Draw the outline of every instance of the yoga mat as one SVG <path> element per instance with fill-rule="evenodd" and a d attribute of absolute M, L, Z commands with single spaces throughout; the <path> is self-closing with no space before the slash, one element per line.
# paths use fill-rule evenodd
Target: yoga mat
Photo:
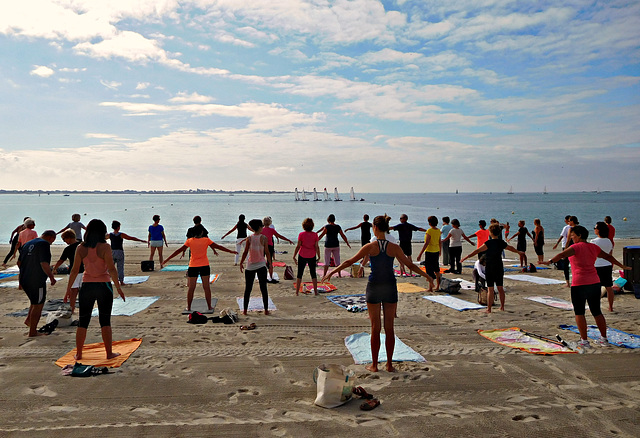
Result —
<path fill-rule="evenodd" d="M 19 281 L 17 280 L 12 280 L 10 281 L 0 282 L 0 288 L 18 288 L 19 286 Z M 55 278 L 56 282 L 58 282 L 63 278 Z M 47 277 L 47 283 L 51 283 Z"/>
<path fill-rule="evenodd" d="M 522 275 L 505 275 L 504 278 L 518 281 L 522 281 L 529 282 L 542 285 L 561 284 L 565 284 L 565 280 L 559 280 L 541 277 L 531 276 L 533 275 L 520 274 Z"/>
<path fill-rule="evenodd" d="M 337 290 L 336 286 L 330 283 L 324 283 L 318 282 L 317 285 L 317 289 L 319 293 L 324 293 L 331 292 Z M 303 282 L 302 285 L 302 291 L 305 292 L 312 292 L 314 291 L 313 284 L 312 282 Z"/>
<path fill-rule="evenodd" d="M 189 314 L 195 311 L 199 312 L 203 314 L 213 314 L 215 311 L 215 309 L 218 299 L 213 297 L 211 299 L 212 310 L 209 310 L 206 303 L 206 299 L 202 298 L 193 299 L 191 307 L 191 311 L 186 310 L 186 307 L 182 312 L 182 314 L 185 315 Z"/>
<path fill-rule="evenodd" d="M 370 334 L 365 332 L 351 335 L 345 338 L 345 345 L 353 357 L 355 364 L 366 364 L 372 362 L 372 354 L 370 344 Z M 396 336 L 395 339 L 395 345 L 392 360 L 399 362 L 405 361 L 422 362 L 426 362 L 426 359 L 405 344 Z M 380 340 L 381 344 L 377 362 L 386 362 L 387 359 L 384 334 L 380 334 Z"/>
<path fill-rule="evenodd" d="M 14 266 L 11 266 L 2 271 L 2 272 L 7 273 L 13 273 L 11 272 L 19 273 L 19 267 L 16 265 L 12 265 Z"/>
<path fill-rule="evenodd" d="M 485 308 L 485 306 L 470 302 L 448 295 L 440 295 L 438 296 L 423 296 L 423 298 L 446 306 L 454 309 L 459 311 L 481 309 Z"/>
<path fill-rule="evenodd" d="M 541 266 L 535 265 L 537 270 L 546 270 L 551 268 L 545 266 Z M 512 265 L 508 265 L 515 268 L 520 268 L 520 269 L 524 268 L 522 267 L 518 264 L 514 264 Z"/>
<path fill-rule="evenodd" d="M 159 299 L 159 297 L 155 296 L 153 297 L 126 297 L 124 302 L 121 297 L 119 297 L 113 300 L 113 305 L 111 313 L 112 316 L 131 316 L 147 308 Z M 91 317 L 95 317 L 99 315 L 99 308 L 93 308 Z"/>
<path fill-rule="evenodd" d="M 124 283 L 127 284 L 139 284 L 144 282 L 148 280 L 150 276 L 125 276 L 124 279 Z"/>
<path fill-rule="evenodd" d="M 337 305 L 346 309 L 349 309 L 350 306 L 356 306 L 365 311 L 367 308 L 366 296 L 363 294 L 357 294 L 355 295 L 347 295 L 327 296 L 327 299 Z"/>
<path fill-rule="evenodd" d="M 287 263 L 279 261 L 274 261 L 273 263 L 273 267 L 285 267 Z"/>
<path fill-rule="evenodd" d="M 12 272 L 1 272 L 0 275 L 0 279 L 2 279 L 12 277 L 18 275 L 18 273 Z"/>
<path fill-rule="evenodd" d="M 562 299 L 549 296 L 532 296 L 530 297 L 526 297 L 526 299 L 550 306 L 556 308 L 564 310 L 573 310 L 573 306 L 571 302 Z"/>
<path fill-rule="evenodd" d="M 459 281 L 461 286 L 461 289 L 470 290 L 475 290 L 475 284 L 472 282 L 465 280 L 461 278 L 455 278 L 451 280 L 454 281 Z"/>
<path fill-rule="evenodd" d="M 215 282 L 219 278 L 220 274 L 211 274 L 209 283 L 211 284 Z M 197 284 L 203 284 L 201 276 L 198 276 L 197 280 Z"/>
<path fill-rule="evenodd" d="M 424 292 L 426 289 L 426 287 L 419 286 L 409 283 L 397 283 L 397 289 L 399 293 L 407 293 Z"/>
<path fill-rule="evenodd" d="M 265 311 L 264 307 L 262 297 L 250 297 L 248 311 Z M 237 297 L 237 303 L 240 310 L 244 309 L 244 297 Z M 278 310 L 269 296 L 268 303 L 269 311 L 273 311 Z"/>
<path fill-rule="evenodd" d="M 570 354 L 576 352 L 567 347 L 530 336 L 524 333 L 517 327 L 513 327 L 505 329 L 485 330 L 477 330 L 480 335 L 493 342 L 533 354 L 549 355 L 556 354 Z"/>
<path fill-rule="evenodd" d="M 610 344 L 620 347 L 633 349 L 640 348 L 640 336 L 609 327 L 607 327 L 607 338 Z M 600 335 L 600 332 L 597 327 L 593 325 L 589 325 L 587 329 L 587 334 L 590 339 L 599 339 Z M 578 326 L 572 325 L 560 325 L 560 329 L 569 330 L 579 334 Z"/>
<path fill-rule="evenodd" d="M 99 367 L 104 367 L 115 368 L 119 367 L 129 358 L 132 353 L 138 349 L 142 341 L 142 338 L 134 338 L 127 340 L 113 341 L 112 346 L 112 351 L 121 355 L 111 359 L 106 359 L 104 344 L 102 343 L 84 344 L 82 358 L 80 361 L 83 365 L 93 365 Z M 72 365 L 76 363 L 74 356 L 77 353 L 75 348 L 69 352 L 54 363 L 60 367 L 68 365 Z"/>
<path fill-rule="evenodd" d="M 161 269 L 161 271 L 178 272 L 183 271 L 187 271 L 188 269 L 188 265 L 167 265 Z"/>

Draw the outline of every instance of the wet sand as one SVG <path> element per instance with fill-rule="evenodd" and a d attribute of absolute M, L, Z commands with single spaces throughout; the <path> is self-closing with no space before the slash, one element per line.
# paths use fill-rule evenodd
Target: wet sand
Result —
<path fill-rule="evenodd" d="M 573 313 L 526 300 L 527 295 L 549 295 L 569 300 L 569 290 L 562 285 L 543 285 L 506 280 L 506 311 L 486 315 L 482 309 L 460 312 L 422 298 L 426 292 L 400 294 L 395 332 L 400 339 L 427 359 L 427 363 L 394 363 L 397 373 L 366 371 L 363 365 L 355 365 L 343 342 L 346 335 L 369 331 L 368 313 L 349 313 L 322 296 L 295 295 L 292 281 L 283 280 L 284 268 L 276 268 L 281 283 L 269 285 L 269 294 L 278 309 L 269 316 L 253 313 L 233 325 L 210 323 L 193 327 L 181 313 L 186 303 L 185 272 L 151 272 L 149 281 L 123 289 L 128 296 L 160 296 L 159 300 L 136 316 L 112 316 L 114 340 L 142 337 L 142 345 L 120 368 L 112 369 L 113 374 L 82 379 L 62 376 L 54 361 L 75 347 L 75 327 L 59 328 L 50 336 L 28 339 L 22 319 L 4 315 L 28 307 L 26 296 L 17 289 L 0 288 L 0 385 L 0 435 L 38 437 L 99 436 L 235 436 L 250 437 L 375 435 L 379 436 L 580 437 L 638 437 L 640 429 L 640 351 L 613 347 L 592 349 L 585 354 L 538 356 L 493 343 L 476 334 L 478 329 L 519 327 L 551 338 L 561 331 L 563 338 L 576 341 L 579 335 L 558 329 L 558 324 L 574 324 Z M 359 410 L 359 399 L 330 411 L 313 405 L 317 390 L 311 376 L 315 367 L 324 363 L 340 363 L 355 371 L 357 383 L 381 400 L 381 405 L 370 413 Z M 237 309 L 236 298 L 243 295 L 244 278 L 227 252 L 215 257 L 210 253 L 212 272 L 222 275 L 212 287 L 218 310 L 227 307 Z M 608 312 L 605 298 L 602 303 L 609 327 L 639 334 L 640 303 L 631 292 L 616 296 L 614 313 Z M 127 245 L 125 275 L 142 275 L 139 262 L 149 256 L 146 246 Z M 366 278 L 333 278 L 338 294 L 364 293 Z M 292 265 L 293 246 L 279 244 L 277 258 Z M 48 298 L 62 298 L 68 282 L 64 275 L 63 280 L 48 290 Z M 101 342 L 98 320 L 92 319 L 86 343 Z M 617 240 L 614 255 L 621 261 L 623 246 L 640 244 L 637 240 Z M 533 275 L 563 280 L 562 271 L 545 270 Z M 403 278 L 398 281 L 427 287 L 423 278 Z M 458 297 L 475 303 L 477 293 L 465 290 Z M 256 330 L 240 331 L 240 324 L 256 323 Z M 557 253 L 547 242 L 545 260 Z M 55 261 L 64 247 L 56 244 L 52 251 Z M 471 269 L 464 268 L 462 277 L 471 280 Z M 203 298 L 202 286 L 198 285 L 195 298 Z M 342 258 L 356 252 L 343 247 Z M 528 259 L 537 260 L 529 244 Z M 471 252 L 472 246 L 464 245 L 463 255 Z M 5 255 L 9 246 L 1 245 L 0 254 Z M 259 297 L 257 282 L 251 296 Z M 172 244 L 165 255 L 178 248 Z"/>

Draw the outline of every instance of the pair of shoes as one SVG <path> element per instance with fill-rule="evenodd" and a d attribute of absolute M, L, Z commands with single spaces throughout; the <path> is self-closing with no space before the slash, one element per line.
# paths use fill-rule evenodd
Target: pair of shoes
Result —
<path fill-rule="evenodd" d="M 591 346 L 588 340 L 584 339 L 581 339 L 577 344 L 577 346 L 578 348 L 587 349 L 591 348 Z"/>
<path fill-rule="evenodd" d="M 594 344 L 601 347 L 606 347 L 610 346 L 610 344 L 607 338 L 601 336 L 600 338 L 594 341 Z"/>
<path fill-rule="evenodd" d="M 371 400 L 375 397 L 373 395 L 368 393 L 362 386 L 356 386 L 358 387 L 353 387 L 352 390 L 353 394 L 367 400 Z"/>
<path fill-rule="evenodd" d="M 58 321 L 59 320 L 55 319 L 51 322 L 46 324 L 37 331 L 40 333 L 44 333 L 48 335 L 52 333 L 56 328 L 58 325 Z"/>
<path fill-rule="evenodd" d="M 373 398 L 365 402 L 360 405 L 360 409 L 364 411 L 370 411 L 374 409 L 378 406 L 380 405 L 380 401 L 377 399 Z"/>
<path fill-rule="evenodd" d="M 247 326 L 245 325 L 240 326 L 240 330 L 253 330 L 257 327 L 255 323 L 251 323 L 251 324 Z"/>

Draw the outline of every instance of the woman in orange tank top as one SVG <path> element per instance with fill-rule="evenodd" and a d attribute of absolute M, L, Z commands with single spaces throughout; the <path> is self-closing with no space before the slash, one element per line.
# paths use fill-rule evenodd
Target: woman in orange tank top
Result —
<path fill-rule="evenodd" d="M 66 294 L 64 300 L 75 304 L 76 294 L 71 287 L 78 275 L 81 264 L 84 264 L 83 282 L 79 292 L 79 315 L 78 328 L 76 334 L 76 360 L 82 359 L 82 352 L 93 308 L 97 300 L 102 337 L 105 347 L 107 360 L 121 355 L 112 351 L 112 332 L 110 319 L 113 302 L 113 290 L 112 281 L 116 285 L 117 291 L 124 301 L 125 297 L 118 280 L 118 274 L 113 261 L 110 245 L 106 243 L 105 237 L 107 233 L 106 225 L 100 219 L 92 219 L 87 226 L 83 243 L 77 247 L 74 263 L 71 271 Z"/>

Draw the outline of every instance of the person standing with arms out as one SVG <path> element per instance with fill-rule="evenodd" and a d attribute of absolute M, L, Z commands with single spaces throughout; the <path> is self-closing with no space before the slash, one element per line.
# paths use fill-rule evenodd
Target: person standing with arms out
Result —
<path fill-rule="evenodd" d="M 80 214 L 77 213 L 72 215 L 72 221 L 56 234 L 60 234 L 68 229 L 72 229 L 75 233 L 77 241 L 82 241 L 82 230 L 86 230 L 86 227 L 80 222 L 81 218 Z"/>
<path fill-rule="evenodd" d="M 351 230 L 354 230 L 360 227 L 361 231 L 361 246 L 364 246 L 370 242 L 371 238 L 371 231 L 372 225 L 369 221 L 369 215 L 364 214 L 363 218 L 363 222 L 353 227 L 348 228 L 344 230 L 345 233 Z"/>
<path fill-rule="evenodd" d="M 528 235 L 530 239 L 534 240 L 533 237 L 525 226 L 525 221 L 521 219 L 518 223 L 519 229 L 511 238 L 507 239 L 509 243 L 512 239 L 517 237 L 517 244 L 516 248 L 520 253 L 520 266 L 524 267 L 528 265 L 526 254 L 526 238 Z"/>
<path fill-rule="evenodd" d="M 269 271 L 269 275 L 273 278 L 273 268 L 271 254 L 269 250 L 267 237 L 262 233 L 263 229 L 263 223 L 258 219 L 254 219 L 249 222 L 249 225 L 254 232 L 247 240 L 246 246 L 240 262 L 240 271 L 245 273 L 245 288 L 243 304 L 243 315 L 247 315 L 251 292 L 256 276 L 258 277 L 259 284 L 263 301 L 263 306 L 265 310 L 265 315 L 269 315 L 268 302 L 267 271 Z M 244 269 L 244 262 L 247 258 L 247 270 Z"/>
<path fill-rule="evenodd" d="M 462 240 L 463 238 L 468 241 L 472 245 L 474 245 L 472 241 L 468 238 L 460 228 L 460 223 L 457 218 L 451 221 L 452 228 L 449 232 L 448 236 L 445 238 L 445 242 L 451 240 L 449 249 L 450 263 L 450 268 L 449 272 L 457 274 L 462 274 L 462 265 L 460 260 L 462 253 Z"/>
<path fill-rule="evenodd" d="M 351 247 L 347 238 L 339 225 L 335 224 L 335 216 L 331 213 L 327 219 L 327 224 L 317 231 L 319 235 L 319 240 L 326 235 L 324 255 L 324 274 L 325 276 L 330 265 L 331 258 L 333 257 L 336 265 L 340 265 L 340 246 L 338 236 L 342 237 L 342 238 L 350 249 Z M 339 271 L 337 276 L 341 277 L 341 273 Z"/>
<path fill-rule="evenodd" d="M 24 223 L 24 228 L 19 234 L 17 248 L 19 251 L 23 245 L 27 242 L 34 239 L 38 238 L 38 233 L 34 230 L 35 226 L 35 221 L 31 218 L 27 218 Z"/>
<path fill-rule="evenodd" d="M 423 252 L 425 255 L 425 270 L 429 277 L 436 278 L 436 290 L 440 290 L 440 284 L 441 276 L 439 266 L 439 260 L 441 249 L 440 231 L 437 227 L 438 223 L 437 217 L 433 216 L 429 216 L 427 221 L 431 227 L 425 232 L 425 242 L 418 255 L 417 261 L 420 261 Z M 429 293 L 433 291 L 433 283 L 430 283 Z"/>
<path fill-rule="evenodd" d="M 82 242 L 77 240 L 73 229 L 66 229 L 61 235 L 62 240 L 68 245 L 63 251 L 59 259 L 56 263 L 52 272 L 56 272 L 59 267 L 65 260 L 69 259 L 69 274 L 70 274 L 74 264 L 75 256 L 78 245 Z M 84 266 L 80 263 L 78 274 L 71 288 L 72 293 L 76 296 L 82 283 L 82 279 L 84 270 Z M 76 302 L 74 301 L 70 303 L 69 302 L 72 313 L 74 311 Z M 65 303 L 67 298 L 65 294 Z"/>
<path fill-rule="evenodd" d="M 113 232 L 109 233 L 106 237 L 110 242 L 114 264 L 116 264 L 120 285 L 124 285 L 124 264 L 125 258 L 123 246 L 123 240 L 128 240 L 146 243 L 144 240 L 128 235 L 125 233 L 120 232 L 121 223 L 115 219 L 112 223 Z"/>
<path fill-rule="evenodd" d="M 399 246 L 386 240 L 386 234 L 389 230 L 389 217 L 385 215 L 374 218 L 373 223 L 373 230 L 376 240 L 362 247 L 355 256 L 342 263 L 322 278 L 322 282 L 329 281 L 331 276 L 352 265 L 366 256 L 370 257 L 371 270 L 366 289 L 366 298 L 371 326 L 371 340 L 372 364 L 366 366 L 366 369 L 372 372 L 378 372 L 378 357 L 381 344 L 380 337 L 381 330 L 384 325 L 385 335 L 385 344 L 387 355 L 386 371 L 395 372 L 392 361 L 395 343 L 394 320 L 396 313 L 398 298 L 397 284 L 393 267 L 395 257 L 412 271 L 426 278 L 429 283 L 433 284 L 433 279 L 406 257 Z M 384 317 L 384 323 L 381 320 L 381 309 Z"/>
<path fill-rule="evenodd" d="M 565 218 L 565 225 L 558 240 L 553 247 L 554 251 L 560 242 L 562 242 L 562 249 L 563 251 L 570 246 L 571 246 L 572 242 L 570 238 L 570 231 L 572 227 L 579 224 L 577 219 L 575 216 L 567 215 Z M 564 272 L 565 281 L 567 287 L 570 287 L 569 273 L 570 265 L 568 259 L 559 259 L 562 260 L 562 268 Z M 572 223 L 572 218 L 575 218 L 575 222 Z"/>
<path fill-rule="evenodd" d="M 609 229 L 608 237 L 611 241 L 614 248 L 615 246 L 614 240 L 616 229 L 615 231 L 615 227 L 611 224 L 612 220 L 610 216 L 605 216 L 604 221 L 605 223 Z"/>
<path fill-rule="evenodd" d="M 159 259 L 160 264 L 163 265 L 164 261 L 163 256 L 163 244 L 168 246 L 163 226 L 159 224 L 160 220 L 160 215 L 154 215 L 152 219 L 153 219 L 154 223 L 149 226 L 148 233 L 148 239 L 147 243 L 151 250 L 149 260 L 153 260 L 156 250 L 158 251 Z"/>
<path fill-rule="evenodd" d="M 247 230 L 254 232 L 245 221 L 245 215 L 240 213 L 238 221 L 234 227 L 221 237 L 221 241 L 228 235 L 237 230 L 236 243 L 236 251 L 237 253 L 235 257 L 234 266 L 237 266 L 239 260 L 240 254 L 245 246 L 245 242 L 247 237 Z"/>
<path fill-rule="evenodd" d="M 400 223 L 389 228 L 398 232 L 399 242 L 400 247 L 409 260 L 412 260 L 412 240 L 413 232 L 416 231 L 426 232 L 426 229 L 416 226 L 408 222 L 408 215 L 402 214 L 400 217 Z M 407 275 L 403 264 L 401 262 L 400 267 L 401 275 L 405 276 Z"/>
<path fill-rule="evenodd" d="M 94 218 L 88 223 L 83 242 L 77 247 L 73 265 L 70 275 L 65 298 L 74 303 L 76 299 L 76 294 L 72 287 L 79 272 L 80 267 L 83 263 L 85 271 L 79 293 L 79 314 L 78 327 L 76 333 L 76 352 L 75 359 L 79 362 L 82 358 L 83 348 L 94 305 L 97 300 L 102 339 L 105 346 L 106 358 L 110 359 L 121 355 L 112 351 L 112 331 L 110 318 L 113 304 L 113 282 L 121 298 L 125 302 L 125 296 L 118 281 L 117 271 L 112 259 L 111 248 L 106 242 L 107 228 L 103 221 Z"/>
<path fill-rule="evenodd" d="M 446 266 L 450 264 L 449 255 L 449 247 L 450 243 L 448 240 L 444 241 L 447 235 L 448 237 L 449 231 L 453 228 L 450 224 L 450 217 L 446 216 L 442 218 L 443 225 L 440 230 L 441 231 L 442 249 L 442 264 Z"/>
<path fill-rule="evenodd" d="M 29 311 L 24 323 L 29 327 L 28 337 L 33 337 L 41 335 L 37 330 L 37 326 L 39 322 L 44 304 L 46 300 L 46 283 L 47 277 L 50 281 L 52 287 L 56 282 L 50 266 L 51 258 L 50 246 L 56 240 L 56 233 L 52 230 L 47 230 L 39 237 L 31 239 L 23 244 L 20 250 L 20 254 L 18 259 L 19 273 L 19 283 L 20 287 L 25 293 L 29 299 L 30 303 Z"/>
<path fill-rule="evenodd" d="M 296 295 L 299 295 L 300 288 L 305 266 L 308 264 L 315 295 L 318 295 L 317 284 L 316 263 L 320 260 L 319 239 L 317 234 L 313 232 L 314 224 L 312 218 L 306 218 L 302 223 L 303 230 L 298 237 L 298 242 L 293 255 L 293 259 L 298 267 L 296 281 L 295 285 L 296 289 Z"/>
<path fill-rule="evenodd" d="M 463 258 L 462 262 L 479 253 L 485 253 L 485 267 L 484 272 L 486 283 L 488 289 L 487 306 L 486 313 L 491 313 L 495 297 L 494 286 L 498 288 L 500 303 L 500 310 L 504 311 L 505 302 L 506 298 L 503 286 L 504 270 L 502 259 L 502 252 L 506 249 L 515 253 L 523 254 L 512 246 L 508 245 L 507 242 L 500 238 L 501 234 L 500 226 L 497 224 L 493 224 L 489 227 L 490 235 L 490 239 L 485 242 L 482 246 Z"/>
<path fill-rule="evenodd" d="M 570 231 L 569 238 L 573 241 L 572 245 L 543 264 L 548 265 L 564 258 L 569 258 L 573 274 L 571 281 L 571 300 L 573 305 L 576 323 L 580 334 L 581 339 L 578 343 L 578 347 L 585 349 L 590 347 L 587 335 L 587 326 L 585 314 L 585 303 L 589 304 L 589 309 L 595 320 L 601 336 L 595 343 L 601 346 L 608 346 L 606 319 L 601 311 L 600 302 L 600 282 L 595 265 L 596 258 L 602 258 L 626 270 L 632 269 L 617 261 L 614 257 L 604 252 L 598 245 L 587 242 L 588 230 L 582 226 L 576 225 Z"/>
<path fill-rule="evenodd" d="M 9 241 L 11 245 L 10 251 L 6 256 L 3 262 L 2 267 L 6 269 L 8 261 L 14 258 L 15 256 L 18 243 L 19 233 L 25 229 L 26 229 L 24 223 L 29 217 L 25 217 L 22 224 L 16 227 L 12 232 Z"/>
<path fill-rule="evenodd" d="M 609 311 L 613 312 L 614 296 L 612 278 L 612 265 L 609 261 L 599 257 L 595 262 L 595 266 L 600 282 L 601 286 L 605 288 L 609 306 Z M 597 222 L 595 228 L 595 233 L 597 237 L 591 240 L 591 243 L 598 245 L 602 251 L 612 256 L 613 244 L 608 237 L 609 228 L 605 222 Z"/>
<path fill-rule="evenodd" d="M 537 217 L 534 221 L 535 228 L 533 232 L 533 240 L 534 250 L 538 258 L 538 265 L 542 262 L 544 258 L 544 229 L 541 225 L 541 220 Z"/>
<path fill-rule="evenodd" d="M 273 237 L 284 240 L 288 242 L 292 245 L 293 243 L 291 240 L 283 236 L 276 231 L 275 227 L 272 226 L 272 219 L 270 216 L 266 216 L 261 222 L 263 225 L 261 233 L 267 237 L 268 250 L 270 254 L 272 262 L 275 260 L 275 249 L 274 244 Z M 248 226 L 251 227 L 251 221 Z"/>
<path fill-rule="evenodd" d="M 471 238 L 476 237 L 477 239 L 477 248 L 480 248 L 489 238 L 489 230 L 486 229 L 486 220 L 479 220 L 479 225 L 480 229 L 473 234 L 467 237 Z M 478 259 L 484 254 L 482 253 L 478 253 Z"/>

